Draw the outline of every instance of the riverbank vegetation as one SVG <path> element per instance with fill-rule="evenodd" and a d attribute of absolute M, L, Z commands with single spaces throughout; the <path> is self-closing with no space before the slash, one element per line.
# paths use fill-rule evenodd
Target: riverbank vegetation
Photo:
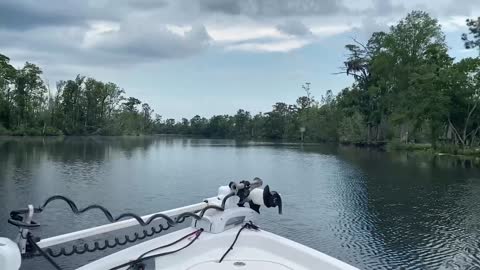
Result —
<path fill-rule="evenodd" d="M 345 46 L 348 56 L 336 76 L 352 76 L 355 81 L 353 85 L 342 90 L 335 95 L 329 90 L 319 98 L 312 96 L 309 82 L 302 86 L 304 94 L 293 105 L 277 101 L 271 111 L 254 115 L 240 108 L 235 115 L 216 115 L 209 119 L 197 115 L 190 119 L 165 119 L 154 113 L 150 106 L 133 97 L 127 97 L 125 90 L 115 84 L 81 76 L 57 83 L 55 90 L 49 89 L 41 76 L 43 71 L 37 66 L 28 62 L 21 68 L 17 69 L 10 65 L 8 57 L 0 55 L 0 134 L 15 135 L 92 135 L 149 134 L 153 133 L 190 135 L 221 138 L 262 139 L 317 142 L 329 141 L 362 145 L 389 145 L 394 148 L 448 149 L 448 151 L 469 151 L 476 155 L 480 140 L 480 57 L 456 59 L 449 55 L 445 36 L 438 21 L 422 11 L 413 11 L 386 32 L 375 32 L 366 43 L 355 40 Z M 480 18 L 467 20 L 465 34 L 461 37 L 467 49 L 480 50 Z"/>

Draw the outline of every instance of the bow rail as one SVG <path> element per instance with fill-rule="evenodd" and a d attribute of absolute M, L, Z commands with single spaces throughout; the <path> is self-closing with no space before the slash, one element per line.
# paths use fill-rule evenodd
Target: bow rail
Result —
<path fill-rule="evenodd" d="M 98 226 L 82 230 L 51 237 L 41 240 L 37 243 L 40 248 L 44 248 L 57 245 L 68 242 L 101 234 L 118 230 L 130 227 L 139 225 L 136 219 L 131 219 L 125 220 Z M 174 217 L 179 215 L 185 212 L 196 212 L 200 211 L 207 206 L 207 203 L 203 202 L 186 206 L 165 211 L 154 213 L 142 216 L 141 217 L 145 222 L 151 217 L 158 214 L 162 214 L 166 215 L 170 217 Z"/>

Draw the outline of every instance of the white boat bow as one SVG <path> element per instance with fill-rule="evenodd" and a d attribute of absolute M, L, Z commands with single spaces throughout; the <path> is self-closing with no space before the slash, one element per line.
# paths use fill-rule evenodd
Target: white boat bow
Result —
<path fill-rule="evenodd" d="M 151 221 L 158 218 L 166 220 L 166 229 L 191 217 L 193 223 L 187 228 L 175 231 L 129 247 L 80 267 L 76 270 L 153 269 L 217 270 L 229 269 L 236 270 L 273 269 L 280 270 L 293 269 L 356 270 L 353 266 L 320 252 L 257 227 L 255 223 L 259 216 L 259 207 L 278 207 L 280 213 L 282 205 L 280 194 L 269 190 L 268 186 L 261 190 L 262 181 L 256 177 L 253 182 L 243 181 L 237 184 L 232 182 L 227 186 L 220 187 L 217 196 L 208 199 L 201 203 L 141 217 L 130 214 L 124 214 L 115 218 L 105 209 L 104 213 L 112 223 L 37 241 L 33 239 L 32 229 L 40 225 L 33 222 L 34 213 L 42 211 L 49 201 L 39 208 L 30 207 L 19 211 L 12 211 L 10 223 L 18 227 L 20 231 L 16 243 L 6 238 L 0 238 L 0 269 L 15 270 L 20 269 L 21 259 L 35 254 L 43 256 L 57 269 L 61 269 L 52 257 L 73 255 L 83 251 L 77 248 L 54 253 L 49 247 L 80 239 L 137 225 L 148 226 Z M 89 210 L 102 208 L 96 206 L 78 209 L 74 203 L 66 198 L 59 196 L 54 198 L 66 201 L 75 213 L 79 214 Z M 114 242 L 103 247 L 97 243 L 88 247 L 88 252 L 119 245 Z M 128 215 L 135 218 L 119 221 Z"/>

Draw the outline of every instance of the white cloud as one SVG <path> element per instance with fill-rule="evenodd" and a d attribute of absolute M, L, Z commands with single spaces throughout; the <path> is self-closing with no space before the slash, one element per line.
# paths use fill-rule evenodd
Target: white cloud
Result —
<path fill-rule="evenodd" d="M 259 25 L 255 26 L 251 25 L 239 26 L 207 26 L 207 30 L 209 34 L 215 42 L 226 43 L 239 42 L 258 39 L 277 39 L 289 37 L 287 35 L 281 32 L 273 26 L 261 26 Z"/>
<path fill-rule="evenodd" d="M 354 28 L 352 25 L 347 25 L 338 24 L 334 25 L 320 25 L 312 26 L 310 29 L 313 34 L 319 37 L 326 37 L 341 34 L 350 31 Z"/>
<path fill-rule="evenodd" d="M 87 48 L 89 47 L 93 47 L 95 44 L 99 42 L 99 39 L 101 39 L 102 35 L 107 34 L 112 32 L 116 32 L 120 30 L 120 26 L 118 23 L 105 21 L 94 21 L 90 23 L 90 29 L 85 32 L 85 34 L 83 42 L 83 46 Z"/>
<path fill-rule="evenodd" d="M 465 30 L 466 28 L 466 20 L 470 17 L 464 16 L 452 16 L 447 18 L 439 20 L 441 25 L 442 25 L 442 29 L 446 32 L 455 32 L 461 30 Z"/>
<path fill-rule="evenodd" d="M 228 51 L 236 51 L 272 53 L 287 52 L 298 49 L 318 41 L 318 39 L 346 32 L 351 30 L 353 26 L 343 25 L 325 25 L 319 24 L 310 28 L 302 23 L 303 30 L 301 35 L 297 27 L 288 31 L 283 28 L 281 29 L 277 26 L 271 26 L 259 25 L 255 26 L 251 24 L 247 26 L 234 26 L 230 27 L 226 26 L 221 27 L 215 26 L 209 26 L 207 30 L 209 34 L 218 46 L 222 47 Z M 294 35 L 292 31 L 296 33 Z"/>
<path fill-rule="evenodd" d="M 230 51 L 264 52 L 264 53 L 287 52 L 301 48 L 307 45 L 318 41 L 318 39 L 343 33 L 349 31 L 353 28 L 351 25 L 343 25 L 317 22 L 310 28 L 306 25 L 302 23 L 292 25 L 290 20 L 283 24 L 272 24 L 248 22 L 240 25 L 214 25 L 216 24 L 207 25 L 207 31 L 216 46 Z"/>
<path fill-rule="evenodd" d="M 268 53 L 277 52 L 286 52 L 303 47 L 311 42 L 311 40 L 304 39 L 284 33 L 274 26 L 269 26 L 249 23 L 245 25 L 228 26 L 226 25 L 221 26 L 217 25 L 208 26 L 207 31 L 216 45 L 228 51 L 264 52 Z"/>
<path fill-rule="evenodd" d="M 260 52 L 288 52 L 297 49 L 301 48 L 311 43 L 312 42 L 308 40 L 296 39 L 292 39 L 288 40 L 284 40 L 265 42 L 250 42 L 230 45 L 226 47 L 227 50 L 234 51 Z"/>
<path fill-rule="evenodd" d="M 173 33 L 182 36 L 184 36 L 193 29 L 191 25 L 182 25 L 166 24 L 165 26 L 167 30 L 168 30 Z"/>

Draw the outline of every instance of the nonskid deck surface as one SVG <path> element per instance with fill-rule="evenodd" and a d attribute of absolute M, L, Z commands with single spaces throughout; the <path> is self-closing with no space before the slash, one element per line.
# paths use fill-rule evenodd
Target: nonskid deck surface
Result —
<path fill-rule="evenodd" d="M 237 270 L 272 269 L 278 270 L 295 269 L 301 270 L 308 269 L 343 270 L 354 270 L 358 269 L 327 255 L 287 239 L 262 230 L 256 231 L 246 229 L 242 231 L 232 250 L 228 253 L 223 261 L 219 263 L 220 258 L 228 249 L 234 240 L 240 227 L 235 227 L 219 234 L 214 234 L 203 232 L 193 244 L 179 252 L 155 258 L 155 269 L 216 270 L 233 269 Z M 79 270 L 92 270 L 109 269 L 135 259 L 147 251 L 173 242 L 186 235 L 195 231 L 195 228 L 186 228 L 148 241 L 118 252 L 79 268 Z M 153 255 L 179 249 L 192 240 L 194 236 L 176 244 L 148 254 Z M 153 265 L 149 261 L 148 266 Z"/>

